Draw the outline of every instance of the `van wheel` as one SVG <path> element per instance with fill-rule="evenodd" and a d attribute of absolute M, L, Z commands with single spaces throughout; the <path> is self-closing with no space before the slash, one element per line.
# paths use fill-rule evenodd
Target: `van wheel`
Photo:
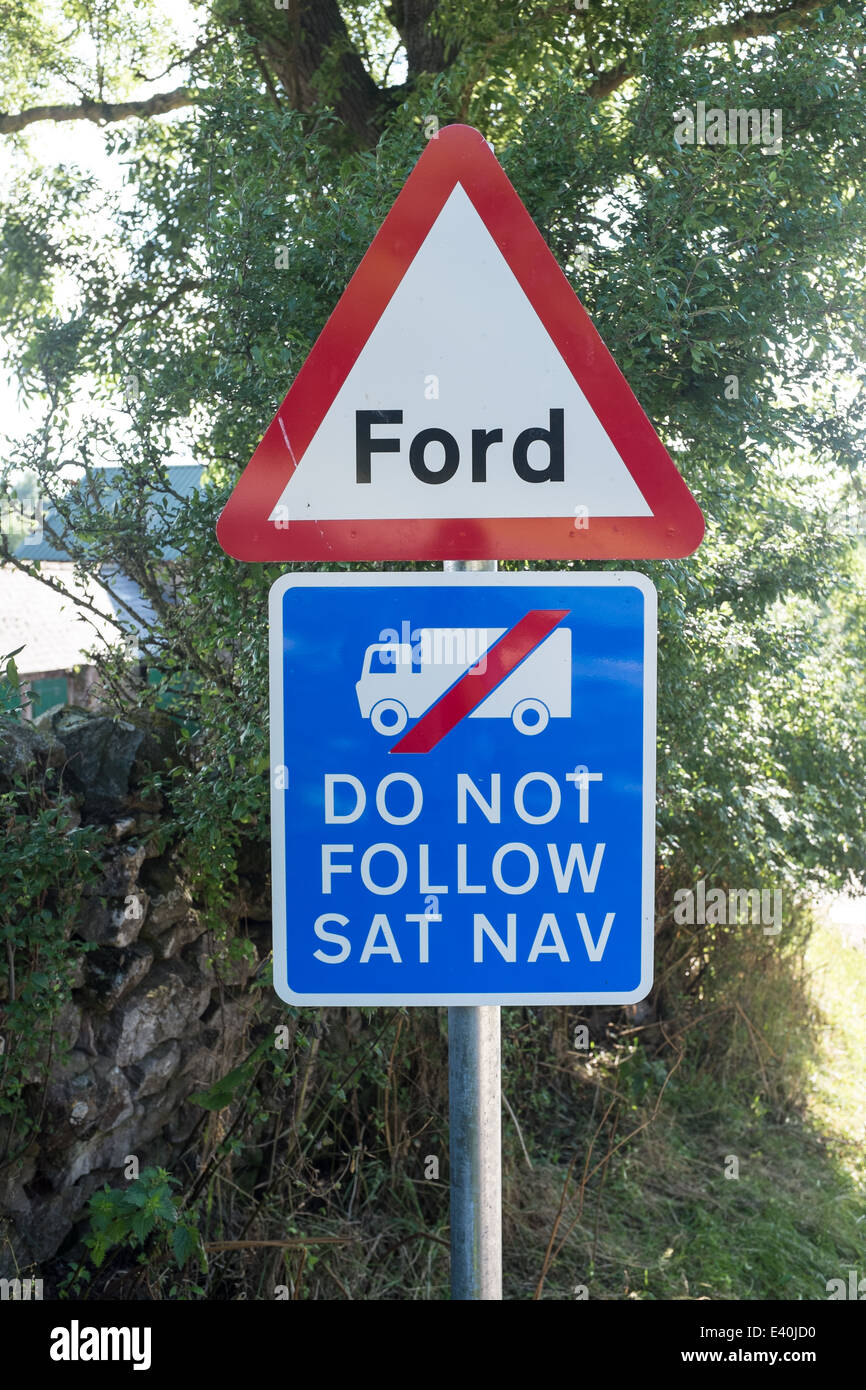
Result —
<path fill-rule="evenodd" d="M 388 699 L 378 701 L 371 710 L 370 719 L 373 727 L 379 734 L 387 736 L 401 733 L 408 723 L 408 711 L 400 701 Z"/>
<path fill-rule="evenodd" d="M 547 726 L 550 716 L 548 707 L 541 700 L 531 699 L 524 699 L 515 706 L 512 712 L 512 720 L 516 729 L 524 735 L 535 735 L 543 731 Z"/>

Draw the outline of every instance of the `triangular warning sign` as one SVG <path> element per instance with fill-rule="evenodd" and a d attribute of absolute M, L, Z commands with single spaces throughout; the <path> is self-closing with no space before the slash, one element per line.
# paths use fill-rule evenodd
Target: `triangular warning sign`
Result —
<path fill-rule="evenodd" d="M 699 545 L 705 525 L 698 506 L 485 140 L 473 129 L 455 124 L 431 139 L 312 350 L 218 520 L 218 541 L 230 555 L 252 561 L 632 558 L 685 556 Z"/>

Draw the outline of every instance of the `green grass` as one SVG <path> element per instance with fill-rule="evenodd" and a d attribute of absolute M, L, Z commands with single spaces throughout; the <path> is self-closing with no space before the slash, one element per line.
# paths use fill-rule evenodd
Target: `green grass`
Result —
<path fill-rule="evenodd" d="M 866 1052 L 866 951 L 847 945 L 835 926 L 818 925 L 805 954 L 805 972 L 794 971 L 792 988 L 785 994 L 785 975 L 756 975 L 746 1007 L 766 1014 L 747 1031 L 756 1051 L 752 1067 L 732 1042 L 727 1080 L 720 1083 L 717 1064 L 709 1074 L 701 1048 L 687 1054 L 666 1089 L 654 1118 L 588 1182 L 581 1211 L 576 1192 L 585 1153 L 600 1112 L 575 1123 L 575 1145 L 580 1155 L 558 1234 L 578 1218 L 548 1273 L 541 1297 L 559 1300 L 576 1297 L 575 1288 L 584 1286 L 590 1299 L 826 1300 L 828 1282 L 853 1268 L 866 1275 L 866 1181 L 863 1063 Z M 529 1172 L 508 1121 L 506 1298 L 532 1298 L 563 1188 L 565 1167 L 535 1158 Z M 609 1125 L 597 1141 L 593 1161 L 653 1113 L 658 1094 L 650 1061 L 640 1064 L 649 1081 L 643 1100 L 633 1074 L 618 1109 L 616 1134 Z M 531 1155 L 544 1149 L 528 1140 Z"/>
<path fill-rule="evenodd" d="M 866 954 L 824 922 L 810 935 L 802 917 L 779 942 L 758 936 L 714 941 L 696 989 L 690 961 L 685 961 L 677 996 L 671 979 L 662 1017 L 637 1024 L 620 1010 L 591 1017 L 594 1046 L 588 1054 L 573 1047 L 574 1019 L 567 1009 L 508 1008 L 503 1011 L 503 1088 L 511 1107 L 503 1115 L 504 1298 L 511 1300 L 622 1300 L 824 1300 L 829 1279 L 866 1276 L 866 1183 L 862 1060 L 866 1054 Z M 283 1111 L 284 1077 L 318 1049 L 327 1062 L 309 1085 L 323 1100 L 295 1130 L 295 1150 L 280 1153 L 260 1141 L 250 1154 L 276 1152 L 276 1181 L 266 1183 L 241 1144 L 213 1174 L 190 1215 L 207 1241 L 307 1236 L 311 1242 L 283 1250 L 248 1248 L 213 1255 L 209 1274 L 183 1277 L 156 1250 L 145 1267 L 149 1297 L 270 1299 L 282 1284 L 294 1299 L 433 1301 L 449 1298 L 446 1054 L 444 1018 L 433 1011 L 376 1011 L 339 1045 L 345 1018 L 334 1010 L 329 1031 L 262 1073 L 253 1096 L 252 1136 L 291 1133 Z M 369 1053 L 364 1083 L 346 1099 L 341 1086 Z M 128 1278 L 131 1291 L 141 1288 L 141 1274 L 133 1260 L 113 1280 Z M 428 1182 L 423 1168 L 428 1153 L 441 1157 L 441 1177 Z M 340 1130 L 355 1111 L 362 1122 L 357 1136 Z M 411 1084 L 397 1075 L 397 1056 L 411 1069 Z"/>
<path fill-rule="evenodd" d="M 821 1046 L 810 1087 L 810 1111 L 815 1123 L 829 1134 L 853 1178 L 866 1184 L 866 1023 L 866 924 L 859 932 L 823 922 L 810 941 L 806 956 L 813 996 L 819 1013 L 818 1024 L 821 1036 Z"/>

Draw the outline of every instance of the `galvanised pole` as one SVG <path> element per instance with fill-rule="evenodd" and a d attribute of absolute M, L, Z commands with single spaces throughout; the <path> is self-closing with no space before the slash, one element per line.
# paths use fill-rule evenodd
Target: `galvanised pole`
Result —
<path fill-rule="evenodd" d="M 501 1059 L 499 1006 L 450 1007 L 448 1009 L 449 1064 L 451 1300 L 502 1300 L 501 1176 Z M 496 571 L 495 561 L 445 561 L 445 571 Z"/>

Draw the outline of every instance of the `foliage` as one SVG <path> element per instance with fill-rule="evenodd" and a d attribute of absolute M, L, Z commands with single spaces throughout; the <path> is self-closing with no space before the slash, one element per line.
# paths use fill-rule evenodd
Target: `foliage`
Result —
<path fill-rule="evenodd" d="M 99 830 L 78 825 L 72 799 L 58 788 L 51 772 L 34 765 L 0 785 L 0 823 L 4 829 L 0 846 L 0 932 L 6 976 L 0 985 L 0 1033 L 3 1043 L 0 1064 L 0 1162 L 16 1156 L 37 1121 L 24 1104 L 25 1088 L 44 1076 L 51 1061 L 62 1055 L 68 1044 L 55 1032 L 64 1005 L 70 1000 L 74 970 L 87 943 L 70 940 L 85 885 L 94 878 L 98 867 Z M 20 686 L 13 658 L 9 656 L 0 675 L 1 738 L 5 739 L 20 723 Z"/>
<path fill-rule="evenodd" d="M 851 573 L 851 541 L 836 531 L 828 505 L 863 456 L 859 406 L 864 204 L 861 181 L 866 102 L 850 56 L 863 20 L 845 7 L 813 17 L 807 43 L 797 28 L 747 43 L 742 63 L 712 45 L 682 49 L 685 7 L 617 6 L 561 23 L 542 6 L 464 10 L 442 5 L 434 26 L 451 35 L 460 55 L 436 77 L 443 120 L 455 107 L 447 91 L 472 89 L 466 114 L 493 130 L 500 156 L 709 516 L 708 540 L 693 559 L 647 565 L 661 599 L 660 858 L 680 883 L 722 866 L 730 883 L 780 883 L 794 891 L 864 873 L 864 811 L 860 798 L 838 796 L 839 786 L 866 778 L 863 711 L 845 698 L 858 658 L 850 650 L 834 668 L 824 661 L 823 608 Z M 106 150 L 127 168 L 130 189 L 112 197 L 66 169 L 48 173 L 41 192 L 12 190 L 6 235 L 38 264 L 61 266 L 69 308 L 60 313 L 26 277 L 6 300 L 6 322 L 25 389 L 48 398 L 45 427 L 14 449 L 9 465 L 37 472 L 84 571 L 111 561 L 136 579 L 158 616 L 147 637 L 148 657 L 166 677 L 196 675 L 186 759 L 167 779 L 193 871 L 218 910 L 243 840 L 263 835 L 266 820 L 265 645 L 261 634 L 270 567 L 240 566 L 217 550 L 212 523 L 231 485 L 421 149 L 433 75 L 408 86 L 374 147 L 345 152 L 326 106 L 303 112 L 269 99 L 247 42 L 238 35 L 213 43 L 199 59 L 204 99 L 195 119 L 109 131 Z M 671 113 L 698 100 L 784 111 L 782 150 L 769 156 L 757 146 L 678 147 Z M 165 463 L 181 455 L 207 464 L 209 483 L 201 495 L 167 516 L 149 494 Z M 636 77 L 603 102 L 585 84 L 586 53 L 602 68 L 625 46 Z M 99 508 L 98 461 L 124 462 L 121 505 L 111 512 Z M 167 589 L 159 557 L 166 541 L 184 556 L 183 603 Z M 58 481 L 61 461 L 90 469 L 91 495 L 83 505 Z M 110 219 L 97 246 L 88 230 L 98 199 Z M 82 381 L 88 382 L 89 411 L 67 413 Z M 472 77 L 486 52 L 485 78 Z"/>
<path fill-rule="evenodd" d="M 258 1045 L 243 1063 L 226 1074 L 205 1091 L 191 1094 L 190 1098 L 191 1102 L 207 1110 L 218 1112 L 229 1107 L 236 1098 L 240 1089 L 248 1084 L 257 1068 L 259 1061 L 269 1044 L 267 1041 Z"/>
<path fill-rule="evenodd" d="M 193 1256 L 204 1273 L 209 1264 L 195 1223 L 181 1214 L 172 1196 L 172 1188 L 180 1185 L 165 1169 L 154 1167 L 144 1170 L 124 1188 L 110 1188 L 108 1184 L 89 1199 L 90 1222 L 84 1245 L 94 1268 L 98 1270 L 110 1253 L 120 1248 L 139 1252 L 139 1263 L 144 1264 L 149 1259 L 160 1261 L 169 1256 L 181 1272 Z M 66 1288 L 77 1295 L 92 1277 L 82 1262 L 69 1276 Z"/>
<path fill-rule="evenodd" d="M 571 1300 L 581 1284 L 596 1298 L 821 1298 L 828 1278 L 858 1262 L 857 1223 L 863 1212 L 857 1110 L 850 1108 L 851 1139 L 837 1136 L 829 1115 L 818 1131 L 809 1107 L 817 1069 L 822 1092 L 837 1087 L 841 1055 L 854 1081 L 859 1055 L 862 983 L 849 1002 L 854 1031 L 823 1051 L 804 1021 L 813 1008 L 799 963 L 802 942 L 792 936 L 787 946 L 758 937 L 746 951 L 730 937 L 711 965 L 736 979 L 724 1002 L 694 971 L 675 1015 L 640 1029 L 612 1010 L 510 1008 L 503 1011 L 504 1090 L 503 1145 L 506 1297 Z M 281 1288 L 293 1299 L 443 1299 L 448 1297 L 447 1074 L 443 1010 L 321 1010 L 318 1017 L 290 1008 L 278 1032 L 263 1035 L 244 1063 L 209 1092 L 211 1117 L 201 1165 L 183 1170 L 183 1208 L 211 1253 L 206 1273 L 184 1276 L 183 1298 L 273 1300 Z M 100 1271 L 129 1297 L 145 1280 L 151 1297 L 164 1297 L 178 1285 L 175 1263 L 163 1239 L 125 1274 L 123 1242 L 114 1246 Z M 577 1024 L 591 1027 L 590 1049 L 575 1046 Z M 824 932 L 822 949 L 833 956 L 840 943 Z"/>
<path fill-rule="evenodd" d="M 19 714 L 22 706 L 22 695 L 20 678 L 15 659 L 24 647 L 19 647 L 10 653 L 0 657 L 0 711 L 11 716 Z"/>

